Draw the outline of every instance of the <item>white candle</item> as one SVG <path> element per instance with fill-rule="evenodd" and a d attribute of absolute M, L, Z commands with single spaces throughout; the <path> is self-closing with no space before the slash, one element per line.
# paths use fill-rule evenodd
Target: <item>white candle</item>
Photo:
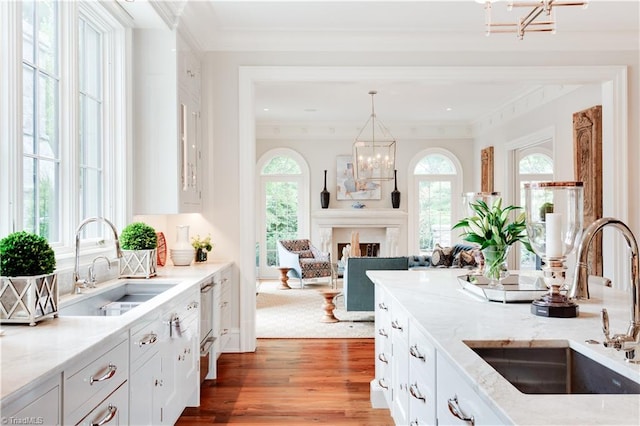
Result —
<path fill-rule="evenodd" d="M 547 258 L 555 257 L 555 258 L 563 256 L 562 231 L 562 213 L 546 213 L 545 217 L 546 229 L 546 249 L 545 253 Z"/>

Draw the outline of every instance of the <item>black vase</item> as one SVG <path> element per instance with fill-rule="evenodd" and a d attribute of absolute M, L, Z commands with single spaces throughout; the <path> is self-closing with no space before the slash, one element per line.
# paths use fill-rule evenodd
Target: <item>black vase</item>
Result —
<path fill-rule="evenodd" d="M 400 198 L 401 194 L 399 190 L 398 192 L 397 185 L 397 170 L 394 170 L 394 185 L 395 185 L 394 189 L 391 193 L 391 197 L 392 207 L 395 209 L 399 208 L 400 204 Z"/>
<path fill-rule="evenodd" d="M 321 197 L 321 207 L 324 209 L 328 208 L 330 199 L 330 193 L 327 189 L 326 179 L 327 177 L 327 170 L 324 170 L 324 188 L 320 195 Z"/>

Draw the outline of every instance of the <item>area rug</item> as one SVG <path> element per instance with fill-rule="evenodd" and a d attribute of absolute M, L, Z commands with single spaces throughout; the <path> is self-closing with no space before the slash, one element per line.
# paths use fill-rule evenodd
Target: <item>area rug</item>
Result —
<path fill-rule="evenodd" d="M 329 288 L 326 284 L 306 284 L 304 289 L 294 288 L 287 290 L 278 289 L 280 281 L 261 281 L 257 287 L 256 334 L 258 338 L 372 338 L 374 334 L 374 312 L 347 312 L 344 308 L 344 297 L 340 295 L 335 299 L 336 308 L 333 313 L 340 321 L 336 323 L 325 323 L 319 322 L 324 314 L 323 306 L 324 299 L 319 290 Z M 290 286 L 297 286 L 298 282 L 290 282 Z"/>

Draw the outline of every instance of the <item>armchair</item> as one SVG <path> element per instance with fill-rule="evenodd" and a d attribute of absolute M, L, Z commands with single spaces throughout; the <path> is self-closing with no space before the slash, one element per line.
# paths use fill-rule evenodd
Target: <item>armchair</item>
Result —
<path fill-rule="evenodd" d="M 287 267 L 291 268 L 288 275 L 292 277 L 296 277 L 300 279 L 301 288 L 304 288 L 304 279 L 328 277 L 331 282 L 332 272 L 332 268 L 330 258 L 330 254 L 322 252 L 312 245 L 308 239 L 300 239 L 298 240 L 281 240 L 277 242 L 279 265 L 283 267 Z"/>

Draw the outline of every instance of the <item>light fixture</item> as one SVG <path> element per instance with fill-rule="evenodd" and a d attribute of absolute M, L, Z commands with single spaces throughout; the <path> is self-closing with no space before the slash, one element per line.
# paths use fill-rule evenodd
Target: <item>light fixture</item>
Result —
<path fill-rule="evenodd" d="M 479 3 L 483 3 L 485 8 L 485 20 L 486 34 L 497 33 L 516 33 L 519 39 L 523 39 L 525 32 L 550 32 L 555 33 L 556 28 L 555 11 L 554 7 L 565 6 L 581 6 L 586 9 L 589 0 L 547 0 L 527 1 L 511 0 L 507 2 L 507 10 L 511 11 L 514 8 L 532 8 L 525 16 L 518 18 L 517 22 L 509 23 L 504 23 L 492 22 L 491 16 L 492 4 L 498 0 L 475 0 Z"/>
<path fill-rule="evenodd" d="M 356 180 L 390 180 L 394 179 L 395 159 L 396 141 L 389 131 L 376 116 L 374 106 L 374 96 L 378 92 L 373 90 L 368 93 L 371 95 L 371 115 L 360 131 L 353 144 L 353 152 L 355 168 L 355 176 Z"/>

